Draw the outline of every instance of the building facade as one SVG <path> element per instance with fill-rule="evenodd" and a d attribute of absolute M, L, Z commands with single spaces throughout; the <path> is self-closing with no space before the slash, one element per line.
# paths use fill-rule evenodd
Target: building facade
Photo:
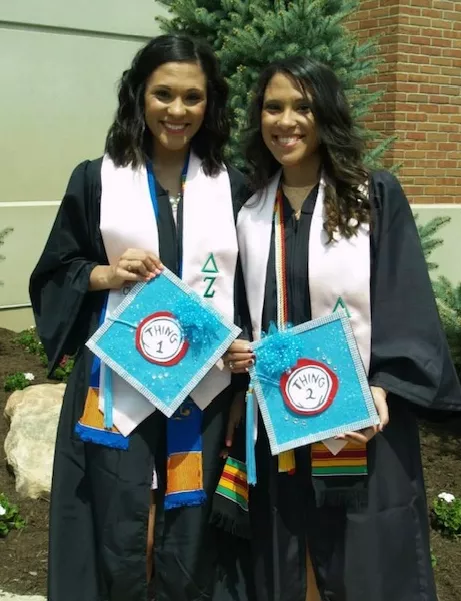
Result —
<path fill-rule="evenodd" d="M 384 92 L 381 102 L 376 105 L 368 120 L 368 126 L 388 136 L 397 135 L 397 141 L 386 157 L 387 165 L 401 165 L 399 175 L 409 197 L 417 204 L 461 204 L 461 2 L 456 0 L 362 0 L 358 11 L 349 25 L 362 41 L 372 36 L 379 36 L 380 56 L 384 59 L 377 76 L 367 83 L 371 91 L 379 90 Z"/>
<path fill-rule="evenodd" d="M 0 252 L 7 258 L 0 263 L 0 279 L 4 284 L 0 289 L 0 326 L 18 330 L 32 324 L 28 293 L 28 279 L 42 249 L 73 168 L 84 159 L 102 156 L 106 133 L 115 111 L 117 82 L 137 50 L 146 40 L 160 31 L 155 17 L 163 11 L 153 0 L 137 0 L 133 3 L 122 0 L 75 0 L 71 2 L 56 0 L 8 0 L 0 2 L 0 78 L 2 91 L 0 95 L 1 134 L 0 139 L 0 230 L 11 226 L 14 231 L 6 237 Z"/>

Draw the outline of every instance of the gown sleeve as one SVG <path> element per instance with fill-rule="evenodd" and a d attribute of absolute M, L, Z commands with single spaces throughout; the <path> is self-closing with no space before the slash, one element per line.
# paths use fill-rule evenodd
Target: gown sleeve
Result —
<path fill-rule="evenodd" d="M 370 383 L 383 388 L 423 408 L 461 411 L 461 391 L 459 381 L 451 357 L 446 337 L 441 324 L 417 229 L 411 209 L 400 184 L 392 174 L 378 171 L 371 179 L 371 199 L 375 212 L 372 228 L 372 263 L 371 290 L 372 316 L 372 345 L 370 375 Z"/>
<path fill-rule="evenodd" d="M 96 162 L 86 161 L 75 168 L 71 176 L 67 189 L 43 252 L 31 276 L 29 290 L 38 333 L 49 361 L 49 370 L 51 374 L 64 355 L 73 355 L 85 342 L 89 336 L 91 317 L 97 300 L 102 305 L 104 293 L 88 291 L 89 277 L 93 268 L 102 262 L 107 263 L 103 252 L 98 252 L 95 240 L 98 232 L 99 199 L 97 179 L 94 167 Z"/>

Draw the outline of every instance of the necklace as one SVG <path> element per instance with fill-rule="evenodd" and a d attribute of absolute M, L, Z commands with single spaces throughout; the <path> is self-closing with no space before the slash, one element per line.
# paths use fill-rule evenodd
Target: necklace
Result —
<path fill-rule="evenodd" d="M 178 195 L 174 196 L 169 196 L 169 200 L 172 208 L 175 212 L 176 211 L 179 203 L 180 202 L 183 195 L 182 190 Z"/>
<path fill-rule="evenodd" d="M 188 155 L 181 174 L 181 180 L 179 193 L 176 195 L 169 195 L 169 201 L 173 211 L 176 212 L 178 205 L 183 198 L 186 182 L 189 159 Z M 146 163 L 147 168 L 148 180 L 151 197 L 156 217 L 158 219 L 158 204 L 156 194 L 155 176 L 152 164 L 150 161 Z"/>
<path fill-rule="evenodd" d="M 306 186 L 301 187 L 293 186 L 288 186 L 284 183 L 282 183 L 281 187 L 293 210 L 297 219 L 299 219 L 304 202 L 307 197 L 315 186 L 317 184 L 310 184 Z"/>

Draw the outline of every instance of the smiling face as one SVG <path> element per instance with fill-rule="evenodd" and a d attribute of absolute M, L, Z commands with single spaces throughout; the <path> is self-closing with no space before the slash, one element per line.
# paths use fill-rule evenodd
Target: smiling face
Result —
<path fill-rule="evenodd" d="M 276 73 L 270 80 L 265 90 L 261 118 L 261 131 L 264 142 L 276 160 L 285 168 L 301 166 L 314 159 L 318 161 L 319 147 L 319 140 L 315 120 L 311 110 L 312 98 L 308 92 L 304 93 L 290 78 L 281 73 Z"/>
<path fill-rule="evenodd" d="M 207 84 L 205 75 L 200 65 L 194 62 L 170 62 L 162 65 L 153 72 L 147 80 L 144 97 L 145 122 L 154 139 L 154 153 L 162 150 L 173 151 L 184 151 L 203 123 L 207 104 Z"/>

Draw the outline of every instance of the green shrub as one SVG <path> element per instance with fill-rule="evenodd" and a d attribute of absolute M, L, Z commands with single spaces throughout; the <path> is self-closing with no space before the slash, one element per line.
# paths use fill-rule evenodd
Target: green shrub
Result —
<path fill-rule="evenodd" d="M 0 493 L 0 538 L 6 537 L 10 531 L 15 529 L 18 530 L 24 528 L 25 524 L 25 520 L 21 517 L 17 506 L 9 502 L 4 493 Z"/>
<path fill-rule="evenodd" d="M 444 535 L 450 538 L 456 538 L 461 536 L 461 498 L 456 498 L 453 494 L 443 492 L 434 500 L 431 514 L 433 527 Z"/>
<path fill-rule="evenodd" d="M 36 378 L 32 373 L 15 372 L 17 373 L 11 374 L 6 376 L 4 384 L 4 390 L 7 392 L 12 392 L 18 390 L 22 390 L 31 385 L 32 381 Z"/>

